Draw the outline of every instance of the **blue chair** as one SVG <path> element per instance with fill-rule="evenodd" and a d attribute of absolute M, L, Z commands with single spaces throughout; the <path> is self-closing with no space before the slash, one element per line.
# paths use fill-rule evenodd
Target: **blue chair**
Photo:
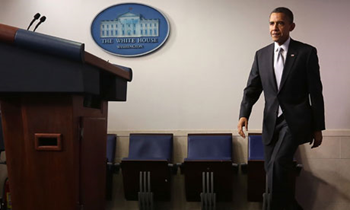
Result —
<path fill-rule="evenodd" d="M 106 151 L 107 164 L 106 179 L 106 199 L 108 200 L 112 200 L 113 179 L 113 175 L 117 173 L 118 173 L 119 168 L 119 164 L 115 162 L 116 144 L 116 140 L 117 136 L 114 134 L 107 134 Z"/>
<path fill-rule="evenodd" d="M 248 176 L 247 180 L 247 195 L 248 201 L 255 202 L 263 202 L 263 194 L 267 192 L 266 185 L 266 175 L 264 167 L 264 146 L 261 133 L 250 133 L 248 136 L 248 153 L 247 176 Z M 295 173 L 291 174 L 289 181 L 289 183 L 294 190 L 295 188 L 295 184 L 296 176 L 299 175 L 302 165 L 294 161 Z"/>
<path fill-rule="evenodd" d="M 248 201 L 255 202 L 262 202 L 263 200 L 262 196 L 265 191 L 265 185 L 266 179 L 264 167 L 264 146 L 262 140 L 261 134 L 248 134 L 248 162 L 247 173 L 248 179 L 247 188 L 247 195 Z"/>
<path fill-rule="evenodd" d="M 123 177 L 125 199 L 130 200 L 138 200 L 139 202 L 140 209 L 153 209 L 153 204 L 154 200 L 159 201 L 169 201 L 171 197 L 171 187 L 172 173 L 176 173 L 175 167 L 172 163 L 173 149 L 173 134 L 130 134 L 129 154 L 128 157 L 122 159 L 121 166 Z"/>
<path fill-rule="evenodd" d="M 185 181 L 186 201 L 201 201 L 202 209 L 215 209 L 216 201 L 231 201 L 233 193 L 233 180 L 234 172 L 237 171 L 237 164 L 234 164 L 232 160 L 232 134 L 188 134 L 188 155 L 181 167 L 181 170 L 185 177 Z"/>

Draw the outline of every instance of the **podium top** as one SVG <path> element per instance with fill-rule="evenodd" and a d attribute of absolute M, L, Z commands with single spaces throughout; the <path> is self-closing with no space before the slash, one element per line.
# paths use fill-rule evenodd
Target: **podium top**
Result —
<path fill-rule="evenodd" d="M 84 44 L 77 42 L 56 37 L 25 30 L 10 26 L 2 24 L 0 24 L 0 42 L 16 46 L 17 47 L 33 51 L 44 54 L 48 54 L 81 63 L 88 64 L 96 67 L 102 70 L 122 78 L 128 81 L 132 81 L 132 70 L 129 68 L 116 65 L 110 63 L 100 58 L 89 53 L 84 50 Z"/>

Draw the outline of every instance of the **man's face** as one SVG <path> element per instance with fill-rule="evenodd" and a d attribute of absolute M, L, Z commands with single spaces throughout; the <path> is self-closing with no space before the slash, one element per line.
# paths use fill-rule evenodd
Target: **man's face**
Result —
<path fill-rule="evenodd" d="M 289 33 L 294 29 L 295 25 L 295 24 L 290 22 L 286 15 L 282 13 L 271 13 L 269 23 L 270 27 L 270 34 L 271 36 L 273 41 L 279 43 L 277 44 L 282 45 L 289 37 Z"/>

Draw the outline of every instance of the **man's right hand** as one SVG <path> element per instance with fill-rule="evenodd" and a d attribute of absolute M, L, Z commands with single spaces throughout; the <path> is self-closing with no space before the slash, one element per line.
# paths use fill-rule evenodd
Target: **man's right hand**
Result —
<path fill-rule="evenodd" d="M 246 137 L 244 131 L 243 132 L 243 127 L 245 127 L 245 130 L 248 131 L 248 119 L 245 117 L 241 117 L 239 120 L 237 128 L 238 128 L 238 134 L 244 138 Z"/>

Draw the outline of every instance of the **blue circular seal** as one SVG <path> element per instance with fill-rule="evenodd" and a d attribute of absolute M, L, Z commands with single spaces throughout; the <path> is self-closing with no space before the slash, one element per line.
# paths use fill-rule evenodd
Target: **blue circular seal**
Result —
<path fill-rule="evenodd" d="M 127 57 L 132 57 L 145 55 L 159 49 L 166 41 L 170 32 L 170 27 L 167 18 L 159 11 L 149 6 L 136 3 L 125 3 L 112 6 L 99 13 L 94 19 L 91 25 L 91 33 L 94 40 L 101 48 L 115 55 Z"/>

